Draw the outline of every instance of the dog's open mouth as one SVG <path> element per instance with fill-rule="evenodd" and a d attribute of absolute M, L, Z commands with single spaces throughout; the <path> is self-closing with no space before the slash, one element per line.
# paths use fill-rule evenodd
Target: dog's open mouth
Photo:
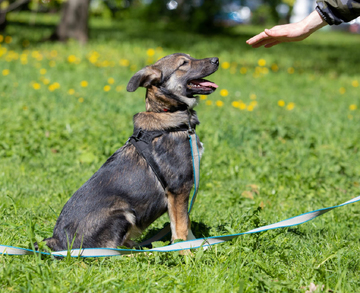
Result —
<path fill-rule="evenodd" d="M 217 87 L 218 89 L 218 85 L 214 83 L 204 79 L 193 79 L 195 80 L 190 80 L 187 84 L 187 89 L 191 90 L 193 93 L 204 94 L 210 94 L 216 90 Z"/>

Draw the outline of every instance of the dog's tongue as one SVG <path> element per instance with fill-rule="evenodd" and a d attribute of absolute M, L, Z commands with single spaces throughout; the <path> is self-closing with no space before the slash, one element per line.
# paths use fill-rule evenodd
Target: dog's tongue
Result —
<path fill-rule="evenodd" d="M 218 85 L 212 82 L 205 80 L 192 80 L 191 83 L 198 85 L 200 85 L 202 87 L 207 87 L 218 88 Z"/>
<path fill-rule="evenodd" d="M 203 81 L 205 82 L 200 82 L 200 85 L 204 87 L 209 87 L 218 88 L 218 85 L 212 82 L 208 81 Z"/>

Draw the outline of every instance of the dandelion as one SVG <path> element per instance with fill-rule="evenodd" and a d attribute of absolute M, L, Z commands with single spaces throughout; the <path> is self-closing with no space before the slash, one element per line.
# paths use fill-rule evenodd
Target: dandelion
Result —
<path fill-rule="evenodd" d="M 246 74 L 247 72 L 247 68 L 245 67 L 241 67 L 240 70 L 241 75 L 242 74 Z"/>
<path fill-rule="evenodd" d="M 350 110 L 353 111 L 357 109 L 357 105 L 353 104 L 352 103 L 349 107 Z"/>
<path fill-rule="evenodd" d="M 251 100 L 255 100 L 257 98 L 256 94 L 251 94 L 250 97 Z"/>
<path fill-rule="evenodd" d="M 56 62 L 52 60 L 49 62 L 49 66 L 51 67 L 55 67 L 56 66 Z"/>
<path fill-rule="evenodd" d="M 239 109 L 241 110 L 245 110 L 247 107 L 247 105 L 245 103 L 241 102 L 240 101 Z"/>
<path fill-rule="evenodd" d="M 9 69 L 5 69 L 3 70 L 2 71 L 2 75 L 5 76 L 9 75 L 10 72 Z"/>
<path fill-rule="evenodd" d="M 216 100 L 216 106 L 221 107 L 224 105 L 223 101 L 218 100 L 217 102 Z"/>
<path fill-rule="evenodd" d="M 253 105 L 248 105 L 247 107 L 247 111 L 253 111 L 254 107 Z"/>
<path fill-rule="evenodd" d="M 2 43 L 4 39 L 4 38 L 1 34 L 0 36 L 0 43 Z"/>
<path fill-rule="evenodd" d="M 233 101 L 231 104 L 233 107 L 238 108 L 239 108 L 240 104 L 241 103 L 237 101 Z"/>
<path fill-rule="evenodd" d="M 80 86 L 83 87 L 87 87 L 88 86 L 88 82 L 84 80 L 80 82 Z"/>
<path fill-rule="evenodd" d="M 283 107 L 285 106 L 285 101 L 281 100 L 280 100 L 277 102 L 278 106 Z"/>
<path fill-rule="evenodd" d="M 81 97 L 77 100 L 81 103 L 85 102 L 84 101 L 84 98 L 82 97 Z"/>
<path fill-rule="evenodd" d="M 6 36 L 4 41 L 6 42 L 4 43 L 10 44 L 12 41 L 12 37 L 10 36 Z"/>
<path fill-rule="evenodd" d="M 273 72 L 277 72 L 279 69 L 278 65 L 277 64 L 273 64 L 271 65 L 271 69 Z"/>
<path fill-rule="evenodd" d="M 341 87 L 339 90 L 340 95 L 341 94 L 345 94 L 346 90 L 344 87 Z"/>
<path fill-rule="evenodd" d="M 42 86 L 38 83 L 33 83 L 33 85 L 32 85 L 35 90 L 39 90 L 41 87 Z"/>
<path fill-rule="evenodd" d="M 60 84 L 57 82 L 56 82 L 52 84 L 47 88 L 51 91 L 53 91 L 59 88 L 60 88 Z"/>
<path fill-rule="evenodd" d="M 357 80 L 353 80 L 352 83 L 353 88 L 354 87 L 358 87 L 359 86 L 359 82 Z"/>
<path fill-rule="evenodd" d="M 119 64 L 121 66 L 126 67 L 130 65 L 130 64 L 129 60 L 125 59 L 120 59 Z"/>
<path fill-rule="evenodd" d="M 46 69 L 42 68 L 40 71 L 41 76 L 42 75 L 45 75 L 47 71 Z"/>
<path fill-rule="evenodd" d="M 289 67 L 287 71 L 288 71 L 289 74 L 293 74 L 295 71 L 296 70 L 292 67 Z"/>
<path fill-rule="evenodd" d="M 220 94 L 223 98 L 224 97 L 228 96 L 228 90 L 224 89 L 223 88 L 220 92 Z"/>
<path fill-rule="evenodd" d="M 69 63 L 75 63 L 77 59 L 78 58 L 74 55 L 69 55 L 71 56 L 67 56 L 69 57 L 67 58 Z"/>
<path fill-rule="evenodd" d="M 119 85 L 121 86 L 118 86 L 114 89 L 118 92 L 119 92 L 123 90 L 123 86 Z"/>
<path fill-rule="evenodd" d="M 210 104 L 211 106 L 213 102 L 211 100 L 207 100 L 206 103 L 206 105 L 210 106 Z"/>
<path fill-rule="evenodd" d="M 226 61 L 222 63 L 221 62 L 221 67 L 224 69 L 228 69 L 230 67 L 230 63 Z"/>
<path fill-rule="evenodd" d="M 45 85 L 49 84 L 50 82 L 50 80 L 45 78 L 42 80 Z"/>
<path fill-rule="evenodd" d="M 164 50 L 163 49 L 162 47 L 158 47 L 154 50 L 156 50 L 156 52 L 160 53 Z"/>
<path fill-rule="evenodd" d="M 146 54 L 150 57 L 151 57 L 155 55 L 155 50 L 151 48 L 149 48 L 146 52 Z"/>
<path fill-rule="evenodd" d="M 110 91 L 111 89 L 112 88 L 108 85 L 104 86 L 103 90 L 106 92 Z"/>
<path fill-rule="evenodd" d="M 205 95 L 200 95 L 200 99 L 203 100 L 207 99 L 207 96 Z"/>
<path fill-rule="evenodd" d="M 68 92 L 69 95 L 73 95 L 75 92 L 75 90 L 73 89 L 69 89 Z"/>
<path fill-rule="evenodd" d="M 236 67 L 235 66 L 230 68 L 230 72 L 231 74 L 235 74 L 236 72 Z"/>
<path fill-rule="evenodd" d="M 286 109 L 289 110 L 293 110 L 295 106 L 295 103 L 291 102 L 287 105 Z"/>
<path fill-rule="evenodd" d="M 254 107 L 257 106 L 258 102 L 257 104 L 257 101 L 251 101 L 250 104 L 251 105 Z"/>
<path fill-rule="evenodd" d="M 266 65 L 266 60 L 264 59 L 259 59 L 258 61 L 258 65 L 263 67 L 264 66 Z"/>
<path fill-rule="evenodd" d="M 108 81 L 109 84 L 114 84 L 115 81 L 114 78 L 109 78 Z"/>
<path fill-rule="evenodd" d="M 58 53 L 56 50 L 52 50 L 50 53 L 50 56 L 54 58 L 55 57 L 57 57 Z"/>

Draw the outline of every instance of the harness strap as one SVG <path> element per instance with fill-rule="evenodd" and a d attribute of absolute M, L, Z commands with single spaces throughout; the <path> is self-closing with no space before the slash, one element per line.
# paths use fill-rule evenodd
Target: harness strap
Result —
<path fill-rule="evenodd" d="M 151 168 L 161 184 L 164 190 L 168 185 L 162 173 L 158 163 L 154 160 L 152 152 L 153 152 L 152 141 L 156 138 L 161 136 L 165 133 L 168 132 L 187 131 L 188 128 L 183 127 L 181 128 L 173 129 L 165 131 L 145 131 L 140 128 L 139 129 L 135 129 L 133 135 L 127 141 L 132 144 L 136 149 L 139 154 L 143 156 L 147 163 Z"/>

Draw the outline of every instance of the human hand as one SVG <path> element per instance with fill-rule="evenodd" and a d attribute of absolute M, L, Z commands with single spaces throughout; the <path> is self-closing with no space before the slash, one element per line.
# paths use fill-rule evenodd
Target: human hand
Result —
<path fill-rule="evenodd" d="M 315 31 L 327 24 L 315 10 L 310 15 L 300 22 L 296 23 L 281 25 L 276 26 L 270 29 L 266 29 L 262 32 L 246 41 L 246 43 L 250 45 L 254 48 L 257 48 L 263 46 L 269 48 L 283 42 L 289 42 L 300 41 L 306 38 L 310 35 Z"/>

